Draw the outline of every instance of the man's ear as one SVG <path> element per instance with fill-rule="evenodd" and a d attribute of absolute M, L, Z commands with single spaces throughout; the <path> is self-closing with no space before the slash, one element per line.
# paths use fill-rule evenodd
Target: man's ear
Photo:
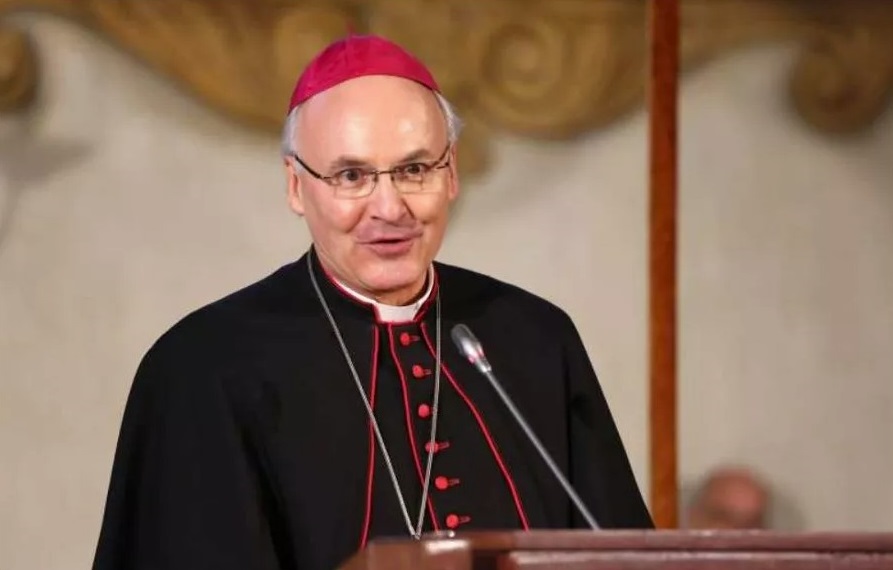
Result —
<path fill-rule="evenodd" d="M 294 166 L 287 158 L 285 161 L 285 172 L 287 179 L 287 198 L 291 210 L 299 216 L 303 216 L 305 211 L 302 190 L 303 190 L 300 178 L 298 176 Z"/>
<path fill-rule="evenodd" d="M 455 200 L 458 196 L 459 192 L 458 161 L 458 153 L 455 145 L 453 145 L 450 151 L 450 162 L 449 169 L 450 179 L 447 194 L 449 201 Z"/>

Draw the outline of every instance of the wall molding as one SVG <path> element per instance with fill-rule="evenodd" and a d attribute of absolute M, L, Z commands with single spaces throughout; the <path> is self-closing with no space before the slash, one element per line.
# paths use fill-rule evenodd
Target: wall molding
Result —
<path fill-rule="evenodd" d="M 129 54 L 206 105 L 250 128 L 277 133 L 296 74 L 317 50 L 349 29 L 385 34 L 413 50 L 432 67 L 449 98 L 458 106 L 468 123 L 459 158 L 465 172 L 482 172 L 488 164 L 488 140 L 494 131 L 547 140 L 565 140 L 609 125 L 643 106 L 647 72 L 646 11 L 642 0 L 375 0 L 151 0 L 0 0 L 0 113 L 24 110 L 36 102 L 40 87 L 40 68 L 31 39 L 3 17 L 20 11 L 47 11 L 78 23 Z M 869 127 L 889 107 L 893 90 L 893 3 L 889 0 L 683 0 L 683 68 L 688 72 L 744 47 L 760 44 L 792 44 L 799 47 L 799 56 L 779 94 L 788 94 L 793 108 L 815 131 L 836 136 L 857 133 Z"/>

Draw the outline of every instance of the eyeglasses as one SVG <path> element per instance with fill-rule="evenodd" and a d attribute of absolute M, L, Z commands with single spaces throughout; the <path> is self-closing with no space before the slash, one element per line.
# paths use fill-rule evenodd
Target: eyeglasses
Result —
<path fill-rule="evenodd" d="M 449 143 L 438 159 L 430 162 L 418 161 L 403 164 L 387 170 L 379 170 L 357 166 L 348 167 L 329 175 L 323 175 L 311 168 L 295 153 L 290 154 L 311 176 L 326 183 L 333 188 L 336 197 L 350 199 L 362 198 L 370 195 L 378 185 L 379 176 L 388 174 L 392 183 L 399 192 L 408 194 L 438 191 L 441 187 L 432 180 L 438 170 L 444 169 L 450 166 L 449 153 L 452 145 Z"/>

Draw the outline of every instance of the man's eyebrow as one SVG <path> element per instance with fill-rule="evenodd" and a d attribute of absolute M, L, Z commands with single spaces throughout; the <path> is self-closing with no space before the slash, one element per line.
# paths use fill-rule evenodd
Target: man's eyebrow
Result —
<path fill-rule="evenodd" d="M 335 171 L 347 168 L 373 168 L 368 161 L 349 155 L 342 155 L 335 159 L 329 163 L 329 171 Z"/>
<path fill-rule="evenodd" d="M 404 156 L 397 164 L 404 164 L 423 159 L 431 159 L 435 158 L 431 151 L 425 148 L 421 148 L 410 153 Z"/>

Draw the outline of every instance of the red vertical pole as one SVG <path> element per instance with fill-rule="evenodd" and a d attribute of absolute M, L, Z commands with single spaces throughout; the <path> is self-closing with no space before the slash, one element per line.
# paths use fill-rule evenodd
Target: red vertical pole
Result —
<path fill-rule="evenodd" d="M 676 305 L 677 279 L 677 187 L 678 181 L 677 142 L 680 14 L 679 0 L 649 0 L 648 36 L 650 59 L 650 75 L 648 83 L 650 180 L 649 187 L 649 359 L 650 468 L 651 480 L 650 505 L 655 523 L 659 528 L 674 528 L 678 526 L 678 517 L 676 347 L 677 315 Z"/>

